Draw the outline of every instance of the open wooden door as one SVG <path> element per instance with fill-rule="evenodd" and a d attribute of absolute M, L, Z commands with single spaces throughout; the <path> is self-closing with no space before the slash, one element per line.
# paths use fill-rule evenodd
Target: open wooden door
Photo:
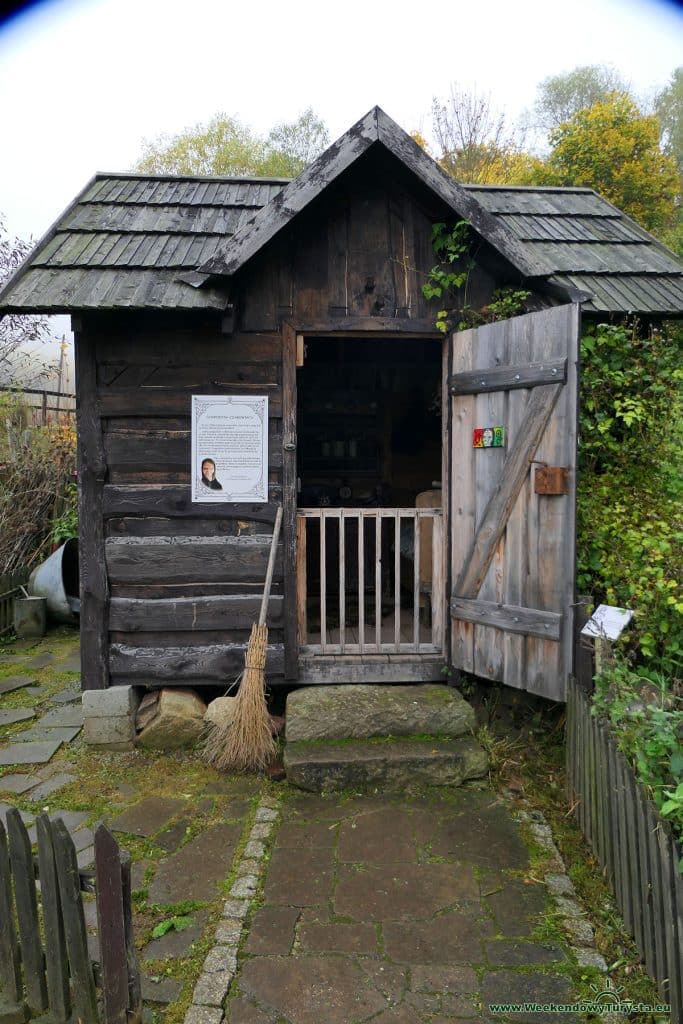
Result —
<path fill-rule="evenodd" d="M 577 419 L 577 372 L 580 307 L 574 304 L 549 309 L 453 335 L 452 360 L 448 384 L 451 403 L 450 541 L 451 545 L 451 659 L 453 667 L 558 701 L 565 700 L 566 679 L 571 670 L 575 566 L 575 511 Z M 473 433 L 476 428 L 504 427 L 503 447 L 473 447 Z M 543 464 L 567 473 L 543 474 Z"/>

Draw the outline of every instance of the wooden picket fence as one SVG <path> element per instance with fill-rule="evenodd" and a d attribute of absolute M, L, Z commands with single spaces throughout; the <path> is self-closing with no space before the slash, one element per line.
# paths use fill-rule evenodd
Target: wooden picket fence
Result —
<path fill-rule="evenodd" d="M 0 636 L 11 631 L 13 627 L 13 610 L 14 598 L 20 594 L 20 586 L 26 585 L 29 575 L 28 570 L 21 570 L 11 574 L 0 575 Z"/>
<path fill-rule="evenodd" d="M 29 835 L 17 809 L 7 811 L 7 830 L 0 820 L 0 988 L 13 1006 L 18 1023 L 48 1013 L 52 1024 L 67 1024 L 74 1019 L 83 1024 L 140 1024 L 142 1017 L 140 977 L 133 940 L 130 859 L 103 824 L 95 833 L 95 876 L 79 871 L 74 844 L 63 822 L 41 813 L 36 820 L 38 856 L 34 861 Z M 95 891 L 100 948 L 100 965 L 93 965 L 89 956 L 82 891 Z M 40 905 L 35 875 L 39 877 Z"/>
<path fill-rule="evenodd" d="M 569 679 L 567 705 L 567 781 L 569 798 L 579 825 L 600 863 L 627 927 L 633 936 L 648 972 L 656 981 L 663 1000 L 671 1005 L 671 1024 L 683 1024 L 683 876 L 678 869 L 682 854 L 667 823 L 661 819 L 643 787 L 637 783 L 631 766 L 617 748 L 616 742 L 607 725 L 592 717 L 590 697 L 575 679 Z"/>

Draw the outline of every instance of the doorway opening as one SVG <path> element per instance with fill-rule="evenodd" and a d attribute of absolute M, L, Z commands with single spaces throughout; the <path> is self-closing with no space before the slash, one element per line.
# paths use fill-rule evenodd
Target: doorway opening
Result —
<path fill-rule="evenodd" d="M 414 654 L 441 649 L 443 628 L 441 592 L 443 552 L 441 519 L 442 423 L 442 342 L 429 339 L 363 339 L 306 337 L 302 366 L 297 370 L 299 635 L 302 650 L 312 653 L 371 654 Z"/>

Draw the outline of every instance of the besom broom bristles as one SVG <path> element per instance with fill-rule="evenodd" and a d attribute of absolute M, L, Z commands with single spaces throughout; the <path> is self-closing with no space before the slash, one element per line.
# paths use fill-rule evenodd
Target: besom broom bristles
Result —
<path fill-rule="evenodd" d="M 203 759 L 219 771 L 239 771 L 264 769 L 272 759 L 276 751 L 265 695 L 265 670 L 268 636 L 268 630 L 265 623 L 282 516 L 282 508 L 278 507 L 274 528 L 266 578 L 258 623 L 253 625 L 245 659 L 245 668 L 240 681 L 239 690 L 234 702 L 234 711 L 230 717 L 216 723 L 206 738 L 202 752 Z"/>

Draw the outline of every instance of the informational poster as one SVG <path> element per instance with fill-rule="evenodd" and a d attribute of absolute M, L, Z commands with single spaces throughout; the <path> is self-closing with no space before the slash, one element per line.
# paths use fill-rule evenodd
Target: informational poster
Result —
<path fill-rule="evenodd" d="M 268 502 L 268 397 L 248 395 L 236 396 L 201 396 L 192 396 L 192 439 L 191 444 L 192 462 L 191 473 L 193 502 L 210 503 L 245 503 Z"/>

